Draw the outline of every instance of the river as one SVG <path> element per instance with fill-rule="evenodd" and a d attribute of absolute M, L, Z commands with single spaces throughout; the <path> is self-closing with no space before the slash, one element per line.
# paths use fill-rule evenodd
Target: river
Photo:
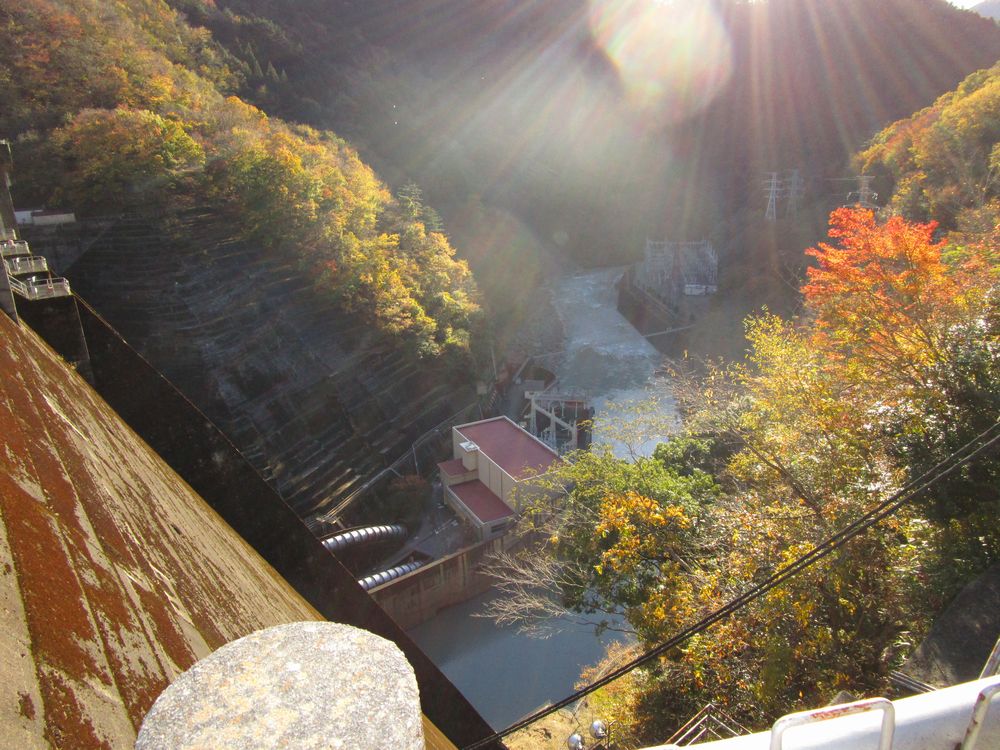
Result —
<path fill-rule="evenodd" d="M 674 405 L 668 393 L 666 379 L 661 375 L 665 357 L 617 311 L 615 283 L 625 268 L 611 268 L 583 272 L 559 278 L 552 285 L 553 304 L 563 324 L 566 351 L 555 369 L 562 387 L 583 390 L 595 404 L 594 443 L 610 443 L 621 456 L 630 451 L 648 456 L 675 417 Z M 642 418 L 635 415 L 633 407 L 644 402 L 651 406 Z M 623 434 L 628 436 L 630 445 L 624 445 L 622 441 Z"/>
<path fill-rule="evenodd" d="M 519 633 L 515 627 L 499 627 L 491 620 L 477 616 L 495 594 L 489 593 L 446 610 L 409 633 L 495 729 L 502 729 L 546 703 L 565 697 L 572 692 L 582 667 L 599 662 L 606 644 L 619 635 L 606 633 L 598 639 L 592 627 L 566 622 L 560 631 L 546 639 L 538 639 Z M 555 279 L 550 287 L 554 307 L 565 330 L 565 350 L 552 362 L 563 387 L 586 391 L 596 406 L 594 441 L 611 443 L 621 456 L 631 451 L 650 452 L 658 439 L 620 440 L 621 424 L 632 422 L 628 405 L 664 392 L 664 383 L 659 375 L 664 357 L 617 312 L 614 283 L 624 269 L 614 268 L 577 273 Z M 671 418 L 673 413 L 669 398 L 660 399 L 657 416 Z"/>

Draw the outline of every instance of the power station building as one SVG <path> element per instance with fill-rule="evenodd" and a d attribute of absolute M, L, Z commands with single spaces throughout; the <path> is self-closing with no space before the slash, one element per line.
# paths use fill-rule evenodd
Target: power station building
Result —
<path fill-rule="evenodd" d="M 500 536 L 512 525 L 518 511 L 517 489 L 529 479 L 547 473 L 560 458 L 555 451 L 506 417 L 499 417 L 452 427 L 453 459 L 439 464 L 445 501 L 461 518 L 475 529 L 479 541 L 485 541 Z"/>

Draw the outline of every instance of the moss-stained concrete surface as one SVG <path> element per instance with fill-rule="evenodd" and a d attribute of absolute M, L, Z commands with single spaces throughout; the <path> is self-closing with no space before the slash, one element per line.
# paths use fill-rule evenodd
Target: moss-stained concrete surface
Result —
<path fill-rule="evenodd" d="M 321 618 L 169 468 L 98 397 L 30 332 L 0 315 L 0 735 L 10 747 L 130 748 L 143 716 L 162 689 L 183 670 L 222 644 L 261 628 L 281 623 Z"/>

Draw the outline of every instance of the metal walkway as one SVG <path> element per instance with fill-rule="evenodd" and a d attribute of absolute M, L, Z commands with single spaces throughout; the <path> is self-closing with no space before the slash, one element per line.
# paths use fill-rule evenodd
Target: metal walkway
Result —
<path fill-rule="evenodd" d="M 68 279 L 53 276 L 44 257 L 32 255 L 26 241 L 15 239 L 5 239 L 0 242 L 0 255 L 11 291 L 29 301 L 71 296 L 72 291 Z"/>

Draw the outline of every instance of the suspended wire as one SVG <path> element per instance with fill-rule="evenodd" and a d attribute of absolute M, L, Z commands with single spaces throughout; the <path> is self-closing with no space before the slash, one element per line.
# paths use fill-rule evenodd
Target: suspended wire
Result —
<path fill-rule="evenodd" d="M 786 566 L 774 572 L 766 579 L 698 621 L 629 662 L 563 699 L 532 714 L 501 731 L 464 747 L 463 750 L 477 750 L 530 725 L 543 718 L 575 702 L 679 645 L 741 609 L 833 552 L 886 518 L 948 476 L 986 452 L 1000 440 L 1000 422 L 996 422 L 916 478 L 911 480 L 885 500 Z"/>

